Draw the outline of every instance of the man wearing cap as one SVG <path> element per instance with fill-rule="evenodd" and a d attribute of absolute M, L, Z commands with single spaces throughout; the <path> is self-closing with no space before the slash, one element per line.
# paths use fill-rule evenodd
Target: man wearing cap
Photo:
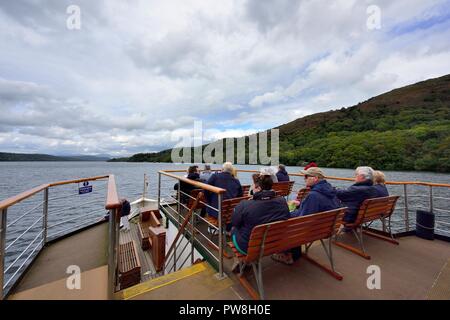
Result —
<path fill-rule="evenodd" d="M 317 167 L 310 167 L 309 169 L 301 171 L 304 175 L 306 186 L 311 190 L 306 198 L 302 202 L 300 208 L 292 212 L 290 216 L 294 217 L 302 216 L 336 209 L 340 207 L 339 202 L 336 196 L 336 190 L 325 180 L 323 171 Z"/>
<path fill-rule="evenodd" d="M 336 209 L 340 207 L 338 199 L 336 197 L 336 191 L 324 178 L 325 176 L 322 170 L 317 167 L 310 167 L 309 169 L 301 171 L 304 175 L 306 186 L 311 190 L 306 198 L 302 202 L 300 208 L 290 213 L 290 217 L 298 217 Z M 291 265 L 301 257 L 301 247 L 296 247 L 284 252 L 271 255 L 273 260 L 289 265 Z"/>

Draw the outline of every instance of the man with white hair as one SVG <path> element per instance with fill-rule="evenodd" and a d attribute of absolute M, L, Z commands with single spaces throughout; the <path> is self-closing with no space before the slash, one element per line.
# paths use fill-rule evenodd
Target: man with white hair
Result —
<path fill-rule="evenodd" d="M 232 174 L 234 168 L 231 162 L 224 162 L 222 172 L 218 173 L 212 174 L 207 183 L 210 185 L 227 190 L 223 195 L 223 200 L 234 198 L 241 197 L 243 196 L 243 192 L 242 187 L 238 179 L 234 178 Z M 205 194 L 208 202 L 211 207 L 218 208 L 218 197 L 216 193 L 206 191 Z M 217 219 L 218 215 L 217 211 L 214 210 L 207 206 L 207 214 Z"/>
<path fill-rule="evenodd" d="M 353 185 L 346 189 L 337 190 L 337 198 L 342 201 L 345 206 L 348 207 L 347 211 L 344 217 L 344 222 L 351 223 L 355 221 L 360 206 L 364 200 L 372 198 L 376 198 L 378 194 L 376 188 L 373 187 L 373 168 L 366 166 L 356 167 L 355 174 L 355 182 Z"/>

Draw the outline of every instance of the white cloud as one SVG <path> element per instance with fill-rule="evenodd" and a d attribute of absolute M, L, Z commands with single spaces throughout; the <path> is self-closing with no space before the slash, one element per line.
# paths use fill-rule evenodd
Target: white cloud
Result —
<path fill-rule="evenodd" d="M 446 2 L 438 0 L 377 1 L 381 10 L 382 28 L 376 31 L 366 30 L 367 8 L 373 1 L 282 0 L 261 2 L 256 0 L 215 2 L 196 0 L 163 2 L 155 0 L 107 1 L 78 1 L 82 16 L 82 28 L 78 31 L 69 31 L 66 26 L 68 0 L 53 2 L 35 0 L 31 2 L 20 1 L 2 2 L 0 6 L 0 41 L 3 45 L 0 66 L 0 150 L 18 150 L 84 152 L 123 154 L 158 150 L 174 145 L 170 138 L 173 133 L 186 134 L 192 130 L 194 120 L 202 120 L 211 138 L 251 133 L 270 128 L 308 114 L 351 105 L 393 88 L 450 73 L 449 21 L 441 19 Z"/>

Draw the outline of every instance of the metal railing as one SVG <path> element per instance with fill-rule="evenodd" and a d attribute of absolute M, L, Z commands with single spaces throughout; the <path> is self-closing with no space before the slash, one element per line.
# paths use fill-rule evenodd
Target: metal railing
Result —
<path fill-rule="evenodd" d="M 98 176 L 74 180 L 56 182 L 42 185 L 0 202 L 0 300 L 4 299 L 11 289 L 21 277 L 23 273 L 34 260 L 47 243 L 88 226 L 104 220 L 105 207 L 103 203 L 104 196 L 99 193 L 102 189 L 98 184 L 91 195 L 97 199 L 85 202 L 87 196 L 74 193 L 74 189 L 64 190 L 64 186 L 68 187 L 87 181 L 99 183 L 103 180 L 108 179 L 108 190 L 106 208 L 117 215 L 117 209 L 119 204 L 113 175 L 106 176 Z M 70 207 L 66 203 L 58 203 L 59 200 L 74 202 L 74 196 L 82 203 Z M 78 215 L 79 210 L 91 209 L 95 202 L 100 205 L 97 211 L 90 210 Z M 65 192 L 70 194 L 49 198 L 50 193 L 60 194 Z M 112 227 L 119 228 L 111 222 Z M 118 240 L 118 231 L 115 236 Z M 66 215 L 70 213 L 70 218 Z M 114 240 L 114 236 L 109 239 Z M 52 233 L 48 234 L 50 229 Z M 115 252 L 112 256 L 116 256 Z"/>
<path fill-rule="evenodd" d="M 412 231 L 415 225 L 414 217 L 416 210 L 425 210 L 434 214 L 435 218 L 435 232 L 446 237 L 450 237 L 450 184 L 435 183 L 415 181 L 387 181 L 386 184 L 390 190 L 390 194 L 400 196 L 397 206 L 394 213 L 392 222 L 395 233 L 399 233 Z M 304 188 L 304 183 L 297 178 L 304 178 L 304 175 L 300 173 L 290 173 L 291 180 L 296 180 L 297 189 L 294 186 L 291 196 L 297 193 L 299 189 Z M 260 172 L 256 170 L 247 170 L 237 169 L 241 181 L 246 180 L 251 183 L 251 174 Z M 326 179 L 332 181 L 338 181 L 349 185 L 354 183 L 354 179 L 331 176 L 327 176 Z M 169 174 L 184 173 L 187 171 L 181 170 L 164 170 L 164 174 Z M 374 224 L 373 227 L 385 231 L 386 226 L 381 224 Z M 242 179 L 241 174 L 248 174 L 247 179 Z M 160 194 L 160 189 L 157 190 Z"/>
<path fill-rule="evenodd" d="M 179 270 L 185 266 L 187 261 L 191 258 L 191 264 L 194 263 L 194 249 L 196 248 L 209 258 L 213 265 L 217 265 L 218 272 L 217 277 L 223 280 L 226 276 L 223 265 L 225 231 L 222 225 L 221 203 L 223 199 L 223 194 L 226 190 L 214 187 L 207 184 L 187 179 L 173 174 L 180 171 L 158 171 L 158 207 L 177 228 L 179 232 L 170 246 L 170 250 L 167 253 L 165 263 L 165 272 L 171 272 Z M 218 208 L 213 207 L 204 201 L 199 200 L 186 193 L 181 190 L 181 183 L 188 184 L 200 189 L 216 194 L 218 198 Z M 218 226 L 216 226 L 201 216 L 197 210 L 189 208 L 181 199 L 182 195 L 184 199 L 191 199 L 194 204 L 196 200 L 200 204 L 212 210 L 217 213 L 218 221 Z M 196 227 L 198 221 L 204 222 L 211 231 L 218 234 L 218 242 L 217 244 L 208 237 L 208 235 Z M 177 182 L 178 186 L 176 190 L 169 188 Z M 210 247 L 217 249 L 217 253 L 211 252 Z M 176 196 L 169 192 L 170 189 L 175 190 Z M 169 183 L 169 187 L 162 187 L 164 183 Z"/>

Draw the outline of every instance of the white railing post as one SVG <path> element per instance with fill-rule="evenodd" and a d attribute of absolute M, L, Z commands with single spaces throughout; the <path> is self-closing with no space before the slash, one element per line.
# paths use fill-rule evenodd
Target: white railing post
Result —
<path fill-rule="evenodd" d="M 43 237 L 43 246 L 45 246 L 47 242 L 48 228 L 48 205 L 49 193 L 49 189 L 48 187 L 44 189 L 44 194 L 43 213 L 43 230 L 44 228 Z"/>
<path fill-rule="evenodd" d="M 222 222 L 223 224 L 222 217 L 222 201 L 223 197 L 222 193 L 218 193 L 218 218 L 219 238 L 219 277 L 220 279 L 224 278 L 223 267 L 223 231 L 224 233 Z"/>
<path fill-rule="evenodd" d="M 7 217 L 7 209 L 3 209 L 0 213 L 0 300 L 3 300 L 5 298 L 4 285 L 4 279 L 5 259 L 5 251 L 6 239 Z"/>
<path fill-rule="evenodd" d="M 408 185 L 404 184 L 404 216 L 406 228 L 407 233 L 409 230 L 409 214 L 408 201 L 407 190 L 407 186 Z"/>

